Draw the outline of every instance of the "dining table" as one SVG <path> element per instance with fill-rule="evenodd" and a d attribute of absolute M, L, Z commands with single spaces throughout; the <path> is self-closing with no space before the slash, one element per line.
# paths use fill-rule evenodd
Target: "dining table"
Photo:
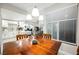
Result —
<path fill-rule="evenodd" d="M 4 43 L 3 46 L 3 55 L 57 55 L 59 48 L 61 44 L 61 42 L 53 40 L 48 40 L 43 38 L 39 40 L 37 40 L 37 44 L 32 44 L 32 40 L 25 39 L 13 41 Z"/>

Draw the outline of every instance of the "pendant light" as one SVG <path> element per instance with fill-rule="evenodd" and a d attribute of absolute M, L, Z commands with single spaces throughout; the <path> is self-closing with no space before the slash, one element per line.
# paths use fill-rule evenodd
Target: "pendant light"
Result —
<path fill-rule="evenodd" d="M 39 21 L 44 20 L 44 16 L 42 15 L 39 16 Z"/>
<path fill-rule="evenodd" d="M 39 11 L 37 7 L 35 6 L 32 11 L 32 16 L 36 17 L 39 16 Z"/>
<path fill-rule="evenodd" d="M 29 13 L 26 17 L 27 20 L 32 20 L 32 17 Z"/>

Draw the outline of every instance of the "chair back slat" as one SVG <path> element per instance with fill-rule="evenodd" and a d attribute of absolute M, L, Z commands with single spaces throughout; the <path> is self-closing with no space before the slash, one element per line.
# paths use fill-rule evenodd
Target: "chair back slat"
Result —
<path fill-rule="evenodd" d="M 46 39 L 51 39 L 51 34 L 43 34 L 43 38 Z"/>
<path fill-rule="evenodd" d="M 28 38 L 28 35 L 26 34 L 18 34 L 20 35 L 16 35 L 16 39 L 19 40 L 23 39 Z"/>

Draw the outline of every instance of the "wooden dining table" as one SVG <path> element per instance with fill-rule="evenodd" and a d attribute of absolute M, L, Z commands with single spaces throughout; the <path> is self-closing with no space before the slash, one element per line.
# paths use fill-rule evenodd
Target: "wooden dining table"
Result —
<path fill-rule="evenodd" d="M 3 55 L 57 55 L 59 48 L 61 44 L 61 42 L 53 40 L 47 40 L 45 39 L 37 40 L 37 44 L 32 44 L 32 43 L 31 39 L 30 41 L 26 39 L 22 40 L 20 40 L 9 42 L 4 43 L 3 46 Z"/>

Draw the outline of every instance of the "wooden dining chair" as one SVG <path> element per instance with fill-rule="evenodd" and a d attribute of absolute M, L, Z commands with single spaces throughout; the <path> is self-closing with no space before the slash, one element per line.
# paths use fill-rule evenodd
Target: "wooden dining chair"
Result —
<path fill-rule="evenodd" d="M 23 38 L 28 38 L 28 36 L 29 35 L 25 34 L 24 33 Z"/>
<path fill-rule="evenodd" d="M 43 34 L 43 38 L 46 39 L 52 40 L 51 39 L 51 34 Z"/>
<path fill-rule="evenodd" d="M 39 40 L 43 38 L 43 35 L 41 33 L 40 35 L 36 35 L 36 39 Z"/>
<path fill-rule="evenodd" d="M 77 55 L 79 55 L 79 47 L 78 45 L 77 51 Z"/>
<path fill-rule="evenodd" d="M 26 34 L 19 34 L 21 35 L 16 35 L 16 39 L 19 40 L 28 38 L 28 35 Z"/>

